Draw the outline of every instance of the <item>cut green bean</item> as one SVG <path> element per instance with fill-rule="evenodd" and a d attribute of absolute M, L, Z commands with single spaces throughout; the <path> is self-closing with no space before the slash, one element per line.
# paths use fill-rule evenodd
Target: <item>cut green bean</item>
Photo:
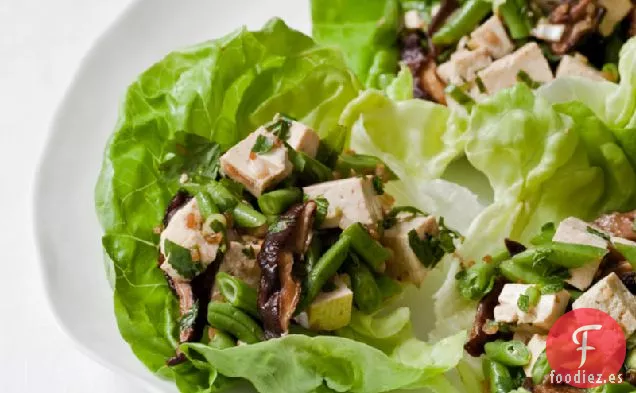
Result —
<path fill-rule="evenodd" d="M 249 203 L 245 202 L 241 202 L 232 209 L 232 215 L 237 226 L 245 228 L 256 228 L 265 225 L 267 222 L 267 217 L 252 207 Z"/>
<path fill-rule="evenodd" d="M 227 301 L 234 306 L 256 318 L 259 318 L 259 314 L 257 308 L 257 291 L 253 288 L 241 280 L 224 272 L 218 272 L 216 278 L 216 283 L 218 286 L 220 292 Z"/>
<path fill-rule="evenodd" d="M 260 196 L 257 201 L 260 209 L 265 215 L 277 215 L 285 212 L 288 208 L 294 204 L 302 201 L 302 190 L 294 187 L 295 188 L 288 188 L 271 191 Z"/>
<path fill-rule="evenodd" d="M 359 310 L 366 314 L 370 314 L 377 310 L 381 305 L 382 301 L 382 295 L 377 285 L 373 274 L 366 265 L 361 263 L 357 255 L 350 253 L 350 256 L 346 263 L 346 271 L 350 277 L 354 300 L 354 302 Z"/>
<path fill-rule="evenodd" d="M 500 267 L 499 267 L 502 274 L 506 279 L 512 282 L 519 282 L 529 284 L 538 284 L 544 281 L 545 277 L 537 272 L 533 271 L 531 265 L 527 265 L 520 263 L 516 263 L 513 258 L 501 263 Z"/>
<path fill-rule="evenodd" d="M 209 193 L 205 191 L 201 190 L 202 191 L 197 192 L 195 196 L 200 213 L 204 220 L 211 216 L 211 215 L 219 213 L 219 209 L 213 201 Z"/>
<path fill-rule="evenodd" d="M 296 173 L 303 184 L 313 184 L 327 181 L 333 179 L 333 175 L 331 169 L 317 160 L 310 157 L 304 153 L 295 150 L 288 145 L 287 144 L 288 157 L 293 166 Z"/>
<path fill-rule="evenodd" d="M 311 242 L 309 247 L 305 255 L 305 262 L 307 273 L 311 271 L 318 262 L 321 256 L 322 250 L 322 242 L 319 236 L 314 235 Z"/>
<path fill-rule="evenodd" d="M 236 346 L 236 342 L 231 336 L 226 333 L 213 328 L 212 328 L 214 332 L 212 337 L 209 340 L 207 344 L 209 346 L 218 349 L 223 349 L 230 348 Z"/>
<path fill-rule="evenodd" d="M 239 204 L 239 199 L 228 189 L 218 182 L 213 181 L 206 185 L 206 189 L 210 196 L 212 200 L 223 213 L 230 210 Z"/>
<path fill-rule="evenodd" d="M 385 275 L 379 275 L 376 279 L 376 283 L 379 289 L 382 296 L 382 300 L 386 301 L 400 294 L 403 289 L 399 282 Z"/>
<path fill-rule="evenodd" d="M 542 383 L 546 375 L 550 374 L 551 368 L 549 364 L 545 350 L 539 355 L 532 369 L 532 378 L 535 385 L 538 385 Z"/>
<path fill-rule="evenodd" d="M 510 341 L 499 341 L 489 342 L 485 344 L 485 353 L 490 359 L 498 362 L 506 366 L 523 366 L 528 364 L 531 359 L 531 354 L 527 347 L 523 342 L 515 340 Z"/>
<path fill-rule="evenodd" d="M 331 246 L 322 256 L 317 262 L 313 268 L 308 274 L 306 287 L 307 291 L 300 307 L 296 307 L 298 311 L 301 311 L 314 300 L 328 280 L 335 275 L 346 259 L 348 254 L 351 242 L 350 238 L 346 236 L 341 236 L 338 241 Z"/>
<path fill-rule="evenodd" d="M 209 304 L 208 309 L 208 321 L 211 326 L 222 331 L 226 332 L 241 341 L 248 344 L 256 343 L 263 340 L 264 333 L 261 327 L 248 315 L 242 311 L 228 303 L 218 303 L 214 302 Z"/>
<path fill-rule="evenodd" d="M 351 153 L 346 153 L 339 156 L 335 169 L 343 175 L 348 176 L 352 174 L 361 175 L 375 175 L 377 171 L 378 167 L 384 167 L 386 170 L 389 176 L 388 180 L 397 179 L 396 175 L 384 164 L 384 162 L 375 156 Z"/>
<path fill-rule="evenodd" d="M 450 17 L 448 21 L 433 35 L 432 40 L 433 44 L 438 45 L 451 45 L 457 42 L 464 36 L 472 32 L 477 25 L 492 11 L 492 3 L 482 0 L 468 0 L 463 3 L 462 7 L 457 13 Z"/>
<path fill-rule="evenodd" d="M 368 231 L 359 222 L 351 225 L 344 230 L 343 235 L 351 239 L 351 246 L 356 253 L 361 256 L 363 261 L 376 272 L 382 272 L 385 266 L 385 262 L 391 257 L 391 252 L 386 248 L 382 246 L 379 242 L 372 238 Z"/>
<path fill-rule="evenodd" d="M 507 393 L 516 388 L 512 377 L 507 367 L 500 363 L 487 358 L 482 362 L 484 374 L 490 388 L 490 393 Z"/>
<path fill-rule="evenodd" d="M 532 22 L 528 15 L 528 7 L 527 0 L 508 0 L 498 8 L 499 13 L 508 28 L 510 35 L 514 40 L 529 37 L 532 27 Z"/>

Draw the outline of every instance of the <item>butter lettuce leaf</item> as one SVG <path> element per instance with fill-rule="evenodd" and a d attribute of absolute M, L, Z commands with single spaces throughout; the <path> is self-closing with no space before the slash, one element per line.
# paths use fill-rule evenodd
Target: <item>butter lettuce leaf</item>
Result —
<path fill-rule="evenodd" d="M 312 21 L 313 25 L 312 35 L 319 43 L 342 50 L 351 68 L 365 85 L 372 88 L 384 88 L 392 81 L 398 70 L 398 59 L 397 40 L 400 17 L 398 0 L 370 0 L 362 1 L 340 0 L 311 0 Z"/>
<path fill-rule="evenodd" d="M 361 86 L 340 52 L 319 46 L 311 38 L 289 28 L 280 19 L 273 19 L 257 32 L 240 29 L 226 36 L 171 53 L 142 73 L 128 89 L 122 103 L 116 128 L 104 154 L 103 166 L 95 190 L 95 200 L 98 217 L 105 233 L 101 241 L 114 271 L 114 309 L 121 334 L 138 358 L 153 372 L 165 378 L 174 379 L 182 392 L 209 392 L 218 390 L 229 383 L 213 365 L 189 362 L 175 367 L 166 367 L 166 360 L 173 356 L 178 346 L 179 305 L 157 264 L 159 236 L 152 229 L 160 224 L 167 205 L 179 186 L 179 174 L 184 173 L 204 178 L 214 177 L 217 169 L 214 161 L 218 155 L 279 112 L 287 114 L 313 127 L 327 143 L 337 150 L 342 148 L 348 131 L 337 123 L 345 105 L 357 96 Z"/>

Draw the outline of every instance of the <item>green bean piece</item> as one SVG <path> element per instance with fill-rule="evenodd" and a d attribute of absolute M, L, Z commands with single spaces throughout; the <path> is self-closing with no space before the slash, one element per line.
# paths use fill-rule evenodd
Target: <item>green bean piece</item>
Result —
<path fill-rule="evenodd" d="M 362 264 L 359 259 L 354 253 L 350 253 L 350 256 L 346 263 L 346 271 L 350 277 L 353 294 L 354 302 L 359 310 L 366 314 L 370 314 L 377 310 L 382 305 L 382 295 L 377 285 L 373 274 L 366 265 Z"/>
<path fill-rule="evenodd" d="M 528 284 L 538 284 L 544 281 L 545 277 L 537 272 L 533 271 L 531 265 L 527 265 L 520 263 L 516 263 L 514 259 L 510 259 L 501 263 L 500 267 L 500 271 L 506 279 L 512 282 L 520 282 Z"/>
<path fill-rule="evenodd" d="M 532 378 L 535 385 L 538 385 L 542 383 L 546 375 L 550 374 L 551 368 L 548 362 L 547 356 L 545 350 L 539 355 L 533 367 L 532 372 Z"/>
<path fill-rule="evenodd" d="M 228 333 L 244 343 L 250 344 L 259 342 L 263 340 L 264 333 L 261 327 L 248 315 L 242 311 L 228 303 L 218 303 L 214 302 L 209 304 L 208 309 L 208 322 L 212 327 Z"/>
<path fill-rule="evenodd" d="M 490 393 L 507 393 L 516 388 L 510 372 L 506 366 L 496 361 L 486 358 L 482 362 L 484 374 L 490 388 Z"/>
<path fill-rule="evenodd" d="M 489 258 L 479 261 L 467 269 L 458 272 L 455 276 L 460 294 L 465 298 L 471 300 L 479 300 L 492 290 L 497 274 L 497 269 L 502 261 L 509 259 L 510 255 L 508 251 L 503 251 Z"/>
<path fill-rule="evenodd" d="M 235 340 L 231 336 L 224 332 L 214 329 L 213 336 L 209 339 L 208 346 L 218 349 L 224 349 L 236 346 Z"/>
<path fill-rule="evenodd" d="M 288 157 L 293 166 L 296 173 L 303 184 L 313 184 L 327 181 L 333 179 L 333 175 L 331 169 L 317 160 L 312 158 L 304 153 L 295 150 L 287 144 Z"/>
<path fill-rule="evenodd" d="M 311 271 L 318 262 L 321 256 L 322 252 L 322 242 L 319 236 L 314 235 L 311 242 L 309 247 L 305 255 L 305 263 L 307 274 Z"/>
<path fill-rule="evenodd" d="M 241 202 L 237 205 L 236 205 L 232 211 L 232 215 L 237 226 L 245 228 L 257 228 L 267 223 L 267 217 L 253 208 L 249 203 L 245 202 Z"/>
<path fill-rule="evenodd" d="M 482 0 L 467 0 L 463 4 L 461 9 L 455 14 L 433 35 L 432 40 L 433 44 L 438 45 L 451 45 L 457 42 L 464 36 L 470 33 L 492 10 L 492 3 Z"/>
<path fill-rule="evenodd" d="M 213 181 L 206 185 L 206 189 L 210 196 L 212 200 L 223 213 L 230 210 L 237 206 L 240 201 L 233 193 L 224 186 L 218 182 Z"/>
<path fill-rule="evenodd" d="M 195 196 L 200 213 L 204 220 L 211 216 L 211 215 L 219 213 L 219 209 L 213 201 L 209 193 L 205 191 L 199 191 Z"/>
<path fill-rule="evenodd" d="M 331 246 L 322 256 L 317 262 L 313 268 L 309 273 L 307 279 L 307 289 L 305 297 L 301 303 L 301 306 L 297 307 L 297 311 L 301 311 L 314 300 L 328 280 L 335 275 L 344 262 L 347 257 L 351 243 L 349 236 L 341 236 L 338 241 Z"/>
<path fill-rule="evenodd" d="M 574 268 L 581 267 L 590 262 L 597 261 L 603 257 L 608 251 L 605 249 L 592 246 L 558 242 L 554 242 L 536 249 L 543 250 L 547 255 L 546 259 L 551 263 L 567 268 Z"/>
<path fill-rule="evenodd" d="M 293 187 L 294 188 L 288 188 L 271 191 L 260 196 L 257 200 L 260 210 L 267 215 L 277 215 L 285 212 L 288 208 L 294 204 L 302 201 L 302 196 L 303 194 L 301 189 Z"/>
<path fill-rule="evenodd" d="M 446 94 L 459 104 L 467 107 L 471 107 L 475 104 L 475 100 L 458 86 L 450 84 L 445 89 Z"/>
<path fill-rule="evenodd" d="M 375 156 L 351 153 L 344 153 L 338 157 L 338 161 L 336 163 L 335 169 L 343 175 L 348 176 L 352 174 L 361 175 L 375 175 L 379 166 L 386 168 L 389 177 L 388 180 L 396 179 L 397 177 L 384 163 L 384 162 Z"/>
<path fill-rule="evenodd" d="M 351 239 L 351 246 L 354 250 L 370 268 L 377 272 L 382 272 L 385 267 L 385 263 L 391 256 L 391 252 L 372 237 L 366 229 L 359 222 L 351 225 L 344 230 L 343 235 Z"/>
<path fill-rule="evenodd" d="M 382 296 L 382 300 L 386 301 L 400 294 L 403 289 L 399 282 L 385 275 L 379 275 L 376 279 L 376 283 L 379 289 Z"/>
<path fill-rule="evenodd" d="M 486 354 L 489 358 L 506 366 L 523 366 L 528 364 L 531 359 L 531 354 L 526 345 L 522 342 L 517 340 L 507 341 L 497 341 L 485 343 L 485 350 Z"/>
<path fill-rule="evenodd" d="M 259 315 L 257 307 L 257 291 L 253 288 L 241 280 L 224 272 L 218 272 L 216 278 L 216 283 L 219 287 L 219 291 L 228 302 L 239 309 L 246 312 L 255 318 L 259 318 Z"/>
<path fill-rule="evenodd" d="M 507 27 L 511 36 L 514 40 L 529 37 L 532 27 L 532 22 L 528 16 L 528 7 L 527 0 L 508 0 L 499 7 L 498 11 Z"/>

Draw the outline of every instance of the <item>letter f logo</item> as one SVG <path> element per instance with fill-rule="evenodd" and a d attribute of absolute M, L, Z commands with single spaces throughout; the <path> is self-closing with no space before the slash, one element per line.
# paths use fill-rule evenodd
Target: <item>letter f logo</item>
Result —
<path fill-rule="evenodd" d="M 602 327 L 602 325 L 585 325 L 575 330 L 572 335 L 572 340 L 576 345 L 582 345 L 575 350 L 581 351 L 581 360 L 580 364 L 578 368 L 580 369 L 585 364 L 586 360 L 587 350 L 594 350 L 597 348 L 587 345 L 588 339 L 588 331 L 593 330 L 600 330 Z M 582 332 L 582 339 L 583 340 L 579 341 L 577 335 Z"/>

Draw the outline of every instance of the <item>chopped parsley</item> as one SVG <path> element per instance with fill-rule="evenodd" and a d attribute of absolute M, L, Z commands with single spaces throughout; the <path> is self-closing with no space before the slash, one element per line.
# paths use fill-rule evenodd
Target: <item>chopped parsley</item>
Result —
<path fill-rule="evenodd" d="M 517 303 L 517 305 L 521 311 L 526 312 L 535 307 L 539 303 L 541 292 L 538 287 L 533 285 L 528 288 L 525 293 L 519 296 Z"/>
<path fill-rule="evenodd" d="M 455 251 L 454 239 L 461 237 L 458 233 L 447 228 L 444 224 L 443 218 L 440 218 L 439 225 L 439 232 L 437 235 L 425 234 L 423 238 L 420 238 L 416 230 L 411 230 L 408 234 L 409 245 L 417 257 L 424 266 L 428 268 L 433 268 L 447 253 L 451 253 Z"/>
<path fill-rule="evenodd" d="M 271 151 L 274 145 L 273 141 L 269 138 L 263 135 L 258 135 L 256 141 L 251 150 L 252 153 L 261 154 L 267 153 L 267 152 Z"/>
<path fill-rule="evenodd" d="M 397 216 L 401 213 L 408 213 L 411 215 L 406 219 L 409 220 L 419 215 L 427 215 L 423 212 L 421 210 L 416 208 L 412 206 L 400 206 L 398 207 L 394 207 L 386 216 L 383 221 L 382 226 L 386 229 L 393 227 L 397 222 Z"/>
<path fill-rule="evenodd" d="M 548 222 L 541 227 L 540 233 L 531 239 L 530 242 L 533 245 L 537 246 L 546 244 L 551 243 L 554 236 L 556 232 L 556 228 L 554 222 Z"/>
<path fill-rule="evenodd" d="M 256 258 L 256 254 L 254 248 L 251 246 L 250 246 L 242 249 L 241 251 L 243 255 L 250 259 L 254 259 Z"/>
<path fill-rule="evenodd" d="M 191 309 L 186 312 L 181 318 L 179 324 L 181 330 L 185 330 L 189 329 L 193 327 L 196 321 L 199 311 L 199 302 L 197 299 L 193 304 Z"/>
<path fill-rule="evenodd" d="M 295 222 L 295 218 L 283 215 L 279 217 L 276 221 L 269 226 L 268 231 L 268 232 L 273 233 L 277 233 L 282 232 L 288 229 L 290 225 L 291 225 Z"/>
<path fill-rule="evenodd" d="M 164 244 L 165 252 L 168 262 L 174 269 L 177 273 L 186 279 L 192 279 L 203 271 L 203 265 L 196 263 L 192 260 L 191 250 L 180 246 L 172 241 L 165 239 Z"/>
<path fill-rule="evenodd" d="M 378 195 L 383 195 L 384 193 L 384 185 L 381 178 L 379 176 L 375 175 L 372 179 L 372 183 L 375 191 Z"/>
<path fill-rule="evenodd" d="M 522 70 L 518 72 L 517 77 L 517 81 L 520 82 L 525 83 L 526 85 L 532 89 L 535 89 L 541 86 L 541 83 L 534 81 L 527 72 L 526 72 Z"/>
<path fill-rule="evenodd" d="M 317 228 L 320 226 L 326 217 L 328 212 L 329 202 L 326 198 L 320 196 L 314 199 L 317 206 L 315 215 L 314 224 Z"/>
<path fill-rule="evenodd" d="M 264 127 L 275 135 L 280 139 L 284 141 L 288 139 L 290 135 L 290 130 L 292 123 L 293 119 L 285 115 L 281 115 L 276 119 Z"/>

